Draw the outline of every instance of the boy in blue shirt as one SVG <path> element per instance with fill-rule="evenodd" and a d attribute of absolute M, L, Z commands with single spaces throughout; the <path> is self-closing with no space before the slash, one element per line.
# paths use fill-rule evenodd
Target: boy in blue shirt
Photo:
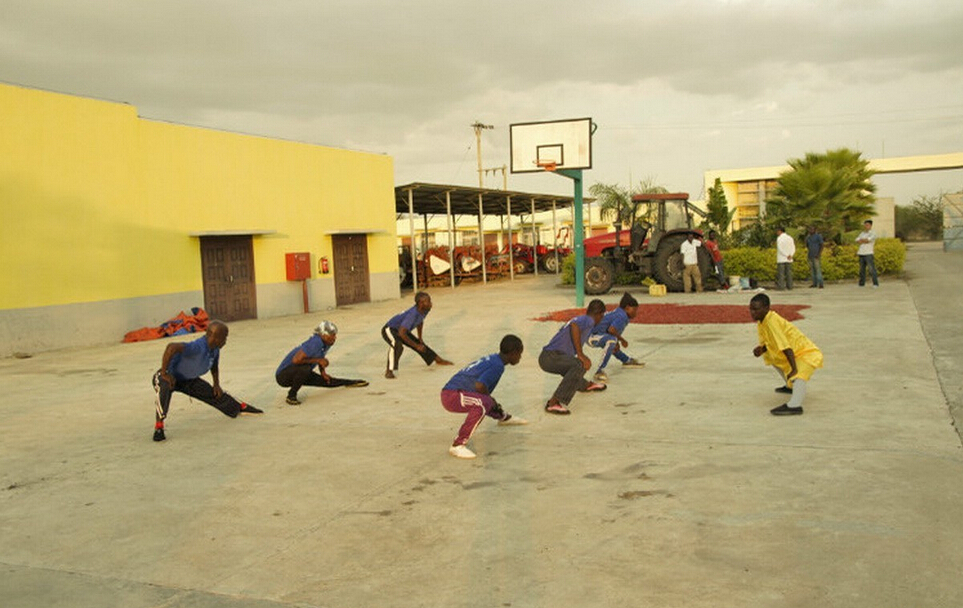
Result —
<path fill-rule="evenodd" d="M 600 322 L 605 312 L 605 304 L 600 299 L 595 299 L 590 302 L 585 315 L 577 316 L 566 323 L 543 349 L 539 357 L 539 366 L 546 372 L 563 376 L 562 380 L 545 407 L 546 412 L 561 415 L 567 415 L 571 413 L 568 406 L 576 391 L 591 392 L 605 390 L 606 384 L 590 382 L 584 379 L 584 373 L 591 367 L 591 361 L 584 355 L 582 348 L 595 325 Z"/>
<path fill-rule="evenodd" d="M 153 440 L 158 442 L 166 439 L 164 425 L 173 392 L 181 392 L 212 406 L 233 419 L 240 414 L 262 414 L 263 411 L 251 405 L 238 401 L 222 390 L 219 384 L 219 351 L 226 343 L 229 328 L 222 322 L 214 320 L 208 325 L 205 336 L 188 343 L 181 342 L 168 344 L 163 354 L 161 368 L 153 375 L 153 385 L 156 393 L 155 404 L 156 413 Z M 212 374 L 213 386 L 199 377 L 208 372 Z"/>
<path fill-rule="evenodd" d="M 315 328 L 313 336 L 289 352 L 276 370 L 276 381 L 280 386 L 289 388 L 286 403 L 290 405 L 300 405 L 301 401 L 296 397 L 299 390 L 304 385 L 330 388 L 342 386 L 363 387 L 368 385 L 368 381 L 362 380 L 335 378 L 328 375 L 326 369 L 329 364 L 326 355 L 337 339 L 337 327 L 332 321 L 323 321 Z M 313 372 L 316 365 L 320 373 Z"/>
<path fill-rule="evenodd" d="M 448 450 L 451 455 L 460 458 L 471 459 L 477 457 L 466 445 L 480 422 L 487 415 L 497 420 L 499 425 L 525 425 L 527 421 L 504 412 L 501 407 L 491 396 L 503 373 L 506 365 L 517 365 L 523 352 L 523 343 L 517 336 L 509 334 L 503 337 L 500 344 L 499 352 L 482 358 L 468 365 L 453 376 L 441 391 L 441 402 L 443 407 L 450 412 L 468 414 L 453 444 Z"/>
<path fill-rule="evenodd" d="M 606 383 L 608 378 L 604 370 L 613 354 L 625 367 L 642 368 L 645 364 L 623 353 L 620 347 L 625 347 L 629 344 L 622 336 L 623 331 L 638 311 L 638 301 L 626 291 L 620 300 L 619 307 L 605 314 L 601 321 L 594 327 L 588 340 L 590 346 L 604 349 L 604 356 L 593 378 L 595 382 Z"/>
<path fill-rule="evenodd" d="M 445 360 L 423 342 L 422 336 L 424 319 L 432 308 L 432 302 L 430 296 L 425 292 L 417 292 L 415 296 L 415 305 L 407 310 L 392 317 L 382 329 L 382 336 L 389 346 L 388 350 L 385 377 L 389 379 L 395 378 L 394 372 L 398 370 L 399 361 L 405 346 L 415 350 L 428 366 L 434 363 L 441 365 L 453 365 L 450 361 Z M 412 331 L 417 330 L 417 337 Z"/>

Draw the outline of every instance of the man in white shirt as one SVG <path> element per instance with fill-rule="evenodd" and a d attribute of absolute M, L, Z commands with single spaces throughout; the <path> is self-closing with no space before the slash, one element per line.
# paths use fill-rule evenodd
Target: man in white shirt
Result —
<path fill-rule="evenodd" d="M 776 251 L 777 259 L 777 272 L 776 283 L 777 289 L 784 289 L 791 290 L 793 286 L 792 269 L 793 257 L 795 253 L 795 243 L 793 238 L 785 232 L 784 227 L 777 227 Z"/>
<path fill-rule="evenodd" d="M 698 264 L 698 249 L 701 245 L 701 241 L 695 240 L 693 233 L 688 233 L 686 241 L 682 242 L 680 249 L 683 259 L 683 284 L 684 292 L 688 294 L 691 290 L 689 285 L 690 279 L 694 285 L 696 292 L 702 293 L 702 279 Z"/>
<path fill-rule="evenodd" d="M 866 220 L 863 224 L 864 230 L 858 236 L 856 241 L 859 245 L 857 252 L 859 260 L 859 287 L 865 286 L 866 274 L 866 268 L 869 267 L 874 288 L 879 287 L 877 271 L 875 266 L 874 249 L 874 244 L 877 237 L 872 230 L 873 224 L 872 220 Z"/>

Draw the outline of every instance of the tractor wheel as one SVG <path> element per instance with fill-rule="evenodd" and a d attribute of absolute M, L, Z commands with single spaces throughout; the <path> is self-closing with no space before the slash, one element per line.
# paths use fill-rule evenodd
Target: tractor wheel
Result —
<path fill-rule="evenodd" d="M 549 253 L 542 257 L 542 266 L 546 272 L 553 274 L 557 274 L 559 269 L 559 262 L 554 253 Z"/>
<path fill-rule="evenodd" d="M 614 268 L 611 262 L 604 258 L 597 257 L 585 259 L 584 274 L 584 289 L 586 294 L 593 295 L 597 295 L 607 293 L 614 284 L 615 276 Z"/>
<path fill-rule="evenodd" d="M 667 291 L 674 292 L 683 292 L 683 259 L 679 248 L 686 237 L 679 235 L 675 235 L 663 239 L 659 244 L 656 254 L 654 274 L 657 280 L 666 286 Z"/>
<path fill-rule="evenodd" d="M 521 259 L 515 258 L 513 262 L 513 269 L 515 275 L 526 274 L 524 273 L 530 272 L 529 265 L 527 262 Z"/>

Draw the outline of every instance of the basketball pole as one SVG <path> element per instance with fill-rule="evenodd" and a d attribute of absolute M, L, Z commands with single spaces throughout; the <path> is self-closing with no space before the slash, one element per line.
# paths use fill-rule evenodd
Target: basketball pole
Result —
<path fill-rule="evenodd" d="M 577 220 L 573 221 L 574 234 L 575 274 L 576 306 L 580 308 L 584 306 L 585 297 L 584 290 L 584 245 L 583 190 L 582 169 L 556 169 L 554 172 L 565 177 L 572 179 L 574 183 L 574 216 Z"/>

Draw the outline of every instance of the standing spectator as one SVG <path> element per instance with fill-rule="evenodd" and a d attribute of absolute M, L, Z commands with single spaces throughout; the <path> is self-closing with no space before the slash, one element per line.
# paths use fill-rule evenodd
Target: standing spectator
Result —
<path fill-rule="evenodd" d="M 525 425 L 527 421 L 504 412 L 500 404 L 493 399 L 491 395 L 498 383 L 507 365 L 516 365 L 520 360 L 523 350 L 522 340 L 515 335 L 509 334 L 502 338 L 498 353 L 491 354 L 475 361 L 454 375 L 441 391 L 442 406 L 449 412 L 467 414 L 465 421 L 460 428 L 457 436 L 449 450 L 450 455 L 460 458 L 469 459 L 475 458 L 476 454 L 468 448 L 466 444 L 481 421 L 486 415 L 498 421 L 498 425 Z"/>
<path fill-rule="evenodd" d="M 865 285 L 867 265 L 869 267 L 874 288 L 879 287 L 877 271 L 875 265 L 874 250 L 874 246 L 877 235 L 872 231 L 873 224 L 872 220 L 866 220 L 863 224 L 864 229 L 857 237 L 856 241 L 859 245 L 857 253 L 859 260 L 859 286 L 862 287 Z"/>
<path fill-rule="evenodd" d="M 780 226 L 776 228 L 777 234 L 776 244 L 777 270 L 776 285 L 778 289 L 783 289 L 792 290 L 793 285 L 792 272 L 792 267 L 793 257 L 795 253 L 795 243 L 793 238 L 785 232 L 784 228 Z"/>
<path fill-rule="evenodd" d="M 363 387 L 368 385 L 367 381 L 359 379 L 348 379 L 332 377 L 327 372 L 329 361 L 326 355 L 336 342 L 338 329 L 332 321 L 322 321 L 315 329 L 311 337 L 290 351 L 280 364 L 276 371 L 276 382 L 282 387 L 290 388 L 285 402 L 290 405 L 299 405 L 298 392 L 302 386 L 309 386 L 331 388 L 342 386 Z M 316 366 L 319 372 L 313 371 Z"/>
<path fill-rule="evenodd" d="M 208 326 L 205 335 L 193 341 L 169 343 L 164 350 L 160 369 L 153 376 L 153 386 L 155 390 L 155 425 L 153 440 L 158 442 L 166 439 L 164 426 L 173 392 L 180 392 L 216 408 L 228 417 L 235 418 L 240 414 L 263 414 L 262 410 L 236 399 L 223 391 L 219 383 L 219 353 L 226 343 L 229 329 L 222 321 L 212 320 Z M 211 375 L 212 384 L 200 378 L 209 371 Z"/>
<path fill-rule="evenodd" d="M 452 363 L 439 356 L 436 352 L 426 345 L 423 340 L 423 321 L 432 308 L 432 302 L 429 294 L 425 292 L 417 292 L 414 299 L 415 305 L 391 318 L 382 329 L 382 336 L 388 345 L 385 378 L 394 379 L 403 350 L 405 346 L 415 350 L 427 365 L 434 363 L 441 365 L 452 365 Z M 417 331 L 417 336 L 413 334 L 413 330 Z"/>
<path fill-rule="evenodd" d="M 561 327 L 541 352 L 538 361 L 540 368 L 544 371 L 562 376 L 562 380 L 545 406 L 545 411 L 552 414 L 567 415 L 571 413 L 568 406 L 576 391 L 587 392 L 601 391 L 606 389 L 606 384 L 585 381 L 584 374 L 591 367 L 591 362 L 581 349 L 589 337 L 594 326 L 600 322 L 605 312 L 605 303 L 599 299 L 595 299 L 590 302 L 585 314 L 574 317 Z"/>
<path fill-rule="evenodd" d="M 821 256 L 824 246 L 824 240 L 822 235 L 816 231 L 815 226 L 809 226 L 806 240 L 807 254 L 809 265 L 811 272 L 811 283 L 810 288 L 824 288 L 821 266 Z"/>
<path fill-rule="evenodd" d="M 691 280 L 695 287 L 696 292 L 702 293 L 702 279 L 698 264 L 698 249 L 701 245 L 700 241 L 694 239 L 694 235 L 689 232 L 685 241 L 683 241 L 680 247 L 680 251 L 683 257 L 683 285 L 685 293 L 689 293 L 690 289 L 689 285 Z"/>
<path fill-rule="evenodd" d="M 719 285 L 720 289 L 728 289 L 728 285 L 725 277 L 723 259 L 717 240 L 717 234 L 713 229 L 708 233 L 708 238 L 705 242 L 704 245 L 710 254 Z"/>

